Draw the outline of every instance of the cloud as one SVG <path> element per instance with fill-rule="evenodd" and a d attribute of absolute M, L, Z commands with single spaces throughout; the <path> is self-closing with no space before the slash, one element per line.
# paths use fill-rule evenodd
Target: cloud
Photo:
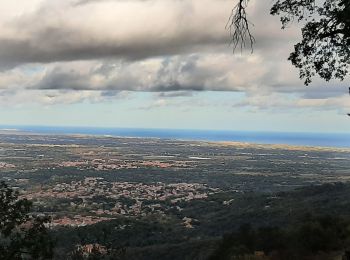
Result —
<path fill-rule="evenodd" d="M 237 91 L 254 92 L 272 86 L 285 84 L 280 76 L 280 72 L 278 68 L 264 67 L 264 60 L 257 56 L 253 57 L 240 57 L 236 58 L 222 54 L 194 54 L 192 55 L 169 56 L 149 59 L 141 61 L 123 61 L 117 60 L 113 61 L 91 62 L 75 62 L 54 64 L 46 69 L 38 78 L 38 80 L 26 88 L 33 89 L 60 89 L 83 90 L 103 90 L 159 92 L 167 92 L 216 91 Z"/>
<path fill-rule="evenodd" d="M 194 93 L 193 91 L 175 91 L 173 92 L 160 92 L 158 95 L 158 97 L 163 98 L 168 98 L 185 97 L 191 97 L 195 94 Z"/>
<path fill-rule="evenodd" d="M 298 26 L 281 31 L 278 18 L 269 16 L 270 1 L 251 0 L 248 13 L 254 26 L 252 30 L 257 41 L 252 55 L 249 51 L 237 52 L 233 56 L 229 41 L 229 36 L 225 26 L 234 3 L 230 0 L 27 0 L 19 7 L 10 0 L 4 0 L 1 7 L 5 10 L 0 19 L 0 87 L 3 103 L 22 102 L 26 99 L 43 104 L 51 104 L 89 101 L 94 102 L 112 99 L 127 91 L 158 93 L 158 98 L 167 102 L 154 104 L 158 107 L 171 105 L 170 98 L 177 97 L 192 100 L 192 93 L 208 91 L 228 91 L 245 93 L 246 98 L 234 104 L 235 107 L 251 107 L 264 110 L 269 108 L 304 108 L 308 107 L 333 109 L 338 104 L 342 107 L 346 107 L 344 101 L 336 102 L 346 93 L 345 83 L 328 83 L 318 80 L 310 87 L 306 88 L 298 78 L 298 72 L 286 59 L 301 35 Z"/>
<path fill-rule="evenodd" d="M 303 111 L 307 110 L 318 111 L 325 111 L 330 110 L 337 111 L 341 114 L 347 114 L 350 110 L 349 98 L 348 95 L 343 95 L 335 97 L 321 98 L 305 98 L 298 96 L 293 96 L 285 94 L 277 93 L 279 94 L 274 94 L 259 96 L 254 96 L 246 97 L 242 100 L 234 103 L 232 106 L 234 109 L 239 108 L 244 108 L 261 111 L 280 112 L 289 112 L 292 110 L 296 110 Z"/>
<path fill-rule="evenodd" d="M 105 103 L 109 101 L 113 102 L 117 100 L 128 100 L 130 95 L 125 92 L 115 92 L 93 91 L 89 91 L 85 90 L 83 91 L 61 90 L 0 90 L 0 107 L 11 107 L 20 108 L 28 106 L 26 105 L 42 106 L 65 105 L 75 104 L 85 102 L 92 104 L 99 103 Z"/>
<path fill-rule="evenodd" d="M 37 4 L 34 10 L 5 18 L 0 24 L 0 65 L 4 68 L 8 68 L 25 63 L 49 63 L 53 62 L 117 58 L 128 60 L 138 60 L 152 57 L 187 54 L 195 52 L 210 52 L 223 51 L 230 56 L 229 35 L 225 26 L 231 10 L 234 4 L 229 0 L 151 0 L 95 1 L 87 0 L 83 1 L 63 0 L 26 0 Z M 250 16 L 255 25 L 252 29 L 257 40 L 256 49 L 268 49 L 276 54 L 275 46 L 292 41 L 297 37 L 297 30 L 289 30 L 287 34 L 281 32 L 278 20 L 269 16 L 269 4 L 251 1 L 249 12 Z M 5 5 L 12 6 L 10 0 L 5 0 Z"/>
<path fill-rule="evenodd" d="M 64 0 L 47 0 L 35 11 L 10 20 L 0 25 L 0 64 L 4 67 L 10 67 L 18 64 L 38 62 L 43 63 L 62 61 L 88 60 L 106 58 L 117 58 L 129 60 L 142 59 L 157 56 L 177 54 L 208 49 L 214 45 L 228 43 L 228 36 L 224 27 L 231 1 L 192 0 L 188 1 L 172 0 L 137 1 L 97 1 L 93 4 L 75 5 L 74 1 Z"/>
<path fill-rule="evenodd" d="M 48 89 L 66 89 L 85 90 L 114 89 L 140 91 L 186 91 L 227 90 L 235 91 L 252 83 L 247 74 L 253 74 L 263 81 L 262 85 L 280 85 L 281 79 L 286 79 L 275 70 L 281 66 L 279 61 L 289 54 L 285 49 L 271 47 L 285 42 L 293 33 L 284 38 L 279 29 L 279 24 L 268 16 L 268 5 L 255 1 L 251 2 L 249 12 L 255 24 L 264 24 L 253 32 L 257 39 L 256 54 L 252 56 L 234 57 L 228 44 L 229 38 L 225 25 L 233 4 L 230 0 L 155 0 L 103 1 L 43 0 L 36 4 L 36 9 L 20 15 L 7 17 L 6 22 L 0 22 L 0 67 L 7 69 L 25 64 L 41 63 L 45 72 L 44 77 L 40 72 L 35 76 L 42 77 L 40 82 L 31 83 L 31 88 Z M 89 63 L 103 63 L 99 72 L 92 68 L 88 71 L 81 71 L 81 67 L 75 65 L 85 60 Z M 148 64 L 161 59 L 161 63 L 155 68 Z M 118 64 L 119 69 L 111 68 L 110 63 Z M 149 69 L 153 82 L 149 78 L 147 71 Z M 242 71 L 248 67 L 247 73 Z M 175 61 L 181 56 L 181 61 Z M 195 61 L 196 53 L 199 58 Z M 214 60 L 209 62 L 208 57 Z M 268 73 L 266 67 L 269 63 Z M 265 80 L 260 76 L 265 75 Z M 279 81 L 276 75 L 280 76 Z"/>
<path fill-rule="evenodd" d="M 158 99 L 154 101 L 151 104 L 145 105 L 140 106 L 138 109 L 143 110 L 149 110 L 157 108 L 165 107 L 171 105 L 173 105 L 173 103 L 168 101 L 169 100 L 163 99 Z"/>

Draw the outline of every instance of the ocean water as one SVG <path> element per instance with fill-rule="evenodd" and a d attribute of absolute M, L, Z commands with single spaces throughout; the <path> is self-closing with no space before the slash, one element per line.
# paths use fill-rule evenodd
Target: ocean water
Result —
<path fill-rule="evenodd" d="M 308 133 L 268 132 L 232 131 L 200 130 L 183 130 L 161 129 L 121 128 L 103 128 L 81 127 L 58 127 L 36 126 L 2 126 L 0 129 L 16 129 L 20 131 L 24 131 L 33 133 L 52 134 L 77 134 L 100 135 L 107 135 L 125 137 L 145 137 L 167 139 L 196 140 L 213 141 L 232 141 L 265 144 L 277 144 L 298 145 L 309 146 L 332 147 L 341 147 L 350 148 L 350 133 Z"/>

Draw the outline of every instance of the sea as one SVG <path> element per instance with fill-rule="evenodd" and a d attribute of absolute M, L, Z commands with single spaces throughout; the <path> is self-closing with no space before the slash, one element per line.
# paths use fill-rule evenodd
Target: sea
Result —
<path fill-rule="evenodd" d="M 261 144 L 278 144 L 307 146 L 328 147 L 350 148 L 350 133 L 327 133 L 275 132 L 241 131 L 215 130 L 204 130 L 158 129 L 128 128 L 109 128 L 87 127 L 64 127 L 42 126 L 0 126 L 0 129 L 12 129 L 16 131 L 43 134 L 71 134 L 94 135 L 106 136 L 127 137 L 153 138 L 166 139 L 190 140 L 213 141 L 226 141 L 241 142 Z"/>

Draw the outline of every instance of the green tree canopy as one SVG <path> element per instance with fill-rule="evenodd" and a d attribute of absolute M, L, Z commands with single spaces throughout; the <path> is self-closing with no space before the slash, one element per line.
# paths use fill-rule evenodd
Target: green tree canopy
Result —
<path fill-rule="evenodd" d="M 42 216 L 34 216 L 30 215 L 30 211 L 32 203 L 25 199 L 20 199 L 18 192 L 15 191 L 4 182 L 0 182 L 0 259 L 5 260 L 30 259 L 36 260 L 52 258 L 52 242 L 45 224 L 49 223 L 49 218 Z"/>
<path fill-rule="evenodd" d="M 350 0 L 274 0 L 271 9 L 271 14 L 280 16 L 283 30 L 290 23 L 294 21 L 302 23 L 302 40 L 294 46 L 294 51 L 290 54 L 289 59 L 295 67 L 299 68 L 300 74 L 300 78 L 304 80 L 305 85 L 310 84 L 314 76 L 318 75 L 327 81 L 334 79 L 338 79 L 343 80 L 349 72 L 350 64 Z M 228 26 L 230 30 L 234 49 L 239 47 L 243 48 L 248 41 L 252 48 L 255 40 L 250 31 L 250 24 L 247 15 L 246 9 L 250 0 L 239 0 L 232 12 Z"/>

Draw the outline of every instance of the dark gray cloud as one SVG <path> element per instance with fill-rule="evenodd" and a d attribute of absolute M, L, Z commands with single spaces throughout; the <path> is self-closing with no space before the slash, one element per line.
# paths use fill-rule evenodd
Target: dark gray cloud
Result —
<path fill-rule="evenodd" d="M 238 70 L 242 71 L 241 78 L 245 72 L 247 78 L 251 78 L 245 66 L 235 65 L 225 56 L 209 55 L 182 55 L 176 56 L 156 58 L 145 60 L 141 62 L 137 61 L 91 62 L 69 63 L 55 65 L 48 69 L 38 78 L 27 87 L 33 89 L 60 89 L 83 90 L 106 90 L 123 91 L 172 92 L 203 91 L 207 90 L 222 91 L 242 91 L 248 84 L 235 77 Z"/>
<path fill-rule="evenodd" d="M 224 28 L 226 12 L 227 1 L 191 0 L 187 1 L 155 0 L 150 3 L 143 1 L 94 1 L 97 5 L 76 5 L 77 2 L 67 0 L 55 1 L 45 1 L 39 10 L 13 19 L 9 22 L 1 24 L 0 29 L 0 65 L 5 68 L 24 63 L 48 63 L 53 62 L 117 58 L 129 60 L 138 60 L 157 56 L 181 54 L 208 50 L 228 42 L 228 35 Z M 207 16 L 207 9 L 202 5 L 208 5 L 212 7 L 210 21 Z M 87 3 L 92 1 L 81 1 L 79 3 Z"/>
<path fill-rule="evenodd" d="M 184 35 L 180 38 L 174 39 L 169 39 L 161 42 L 157 39 L 151 39 L 146 42 L 142 40 L 130 43 L 128 46 L 121 46 L 115 42 L 89 42 L 89 36 L 79 35 L 79 32 L 64 32 L 60 29 L 47 29 L 48 33 L 41 32 L 34 36 L 34 39 L 17 40 L 0 38 L 0 66 L 4 68 L 10 68 L 25 63 L 47 63 L 65 61 L 108 59 L 118 58 L 128 60 L 141 60 L 146 58 L 167 55 L 175 55 L 179 53 L 189 53 L 200 50 L 204 50 L 216 43 L 223 43 L 226 39 L 200 38 L 184 41 L 188 36 Z M 62 37 L 64 37 L 64 41 L 61 41 Z M 72 38 L 68 37 L 72 34 Z"/>
<path fill-rule="evenodd" d="M 69 0 L 53 0 L 45 2 L 36 10 L 28 14 L 13 18 L 6 22 L 0 23 L 0 67 L 7 68 L 26 63 L 47 63 L 65 61 L 104 59 L 110 59 L 141 60 L 145 58 L 203 52 L 224 52 L 230 55 L 229 36 L 225 26 L 233 4 L 231 0 L 154 0 L 150 1 L 132 0 L 83 0 L 79 1 Z M 297 34 L 293 29 L 285 33 L 281 32 L 278 20 L 268 16 L 270 5 L 260 2 L 252 2 L 249 10 L 252 21 L 255 25 L 252 29 L 257 40 L 256 51 L 262 50 L 275 55 L 279 54 L 281 59 L 286 58 L 288 53 L 278 51 L 281 46 L 291 46 Z"/>
<path fill-rule="evenodd" d="M 173 92 L 160 92 L 157 96 L 160 98 L 168 98 L 185 97 L 191 97 L 195 94 L 194 93 L 193 91 L 177 91 Z"/>
<path fill-rule="evenodd" d="M 87 75 L 82 75 L 74 71 L 65 72 L 59 69 L 54 69 L 49 73 L 45 74 L 45 76 L 37 83 L 30 88 L 35 89 L 61 89 L 82 90 L 89 90 L 91 86 L 89 79 Z"/>
<path fill-rule="evenodd" d="M 142 61 L 111 61 L 67 63 L 53 65 L 32 82 L 27 88 L 48 90 L 52 89 L 61 90 L 79 90 L 112 91 L 127 91 L 158 92 L 163 93 L 159 97 L 184 96 L 191 92 L 210 91 L 235 91 L 244 92 L 251 96 L 266 95 L 270 93 L 295 94 L 307 99 L 312 99 L 341 96 L 346 92 L 345 83 L 341 84 L 318 82 L 308 87 L 303 86 L 296 74 L 292 75 L 287 65 L 277 63 L 273 65 L 268 64 L 264 67 L 265 61 L 252 59 L 249 63 L 244 59 L 228 57 L 224 55 L 186 55 L 154 58 Z"/>

